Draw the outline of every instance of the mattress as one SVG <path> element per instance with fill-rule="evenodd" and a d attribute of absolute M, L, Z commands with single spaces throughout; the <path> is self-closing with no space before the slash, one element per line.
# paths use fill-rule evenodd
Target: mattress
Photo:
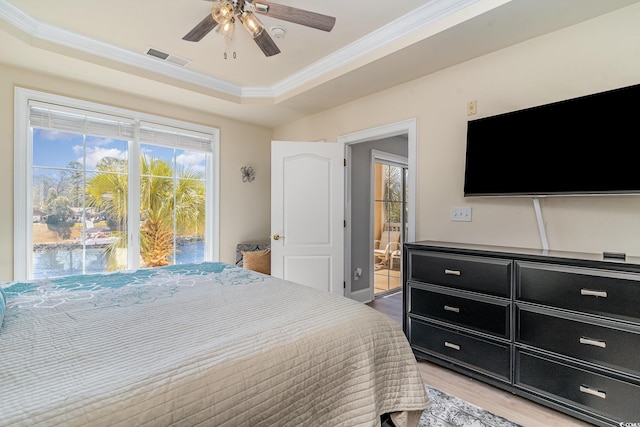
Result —
<path fill-rule="evenodd" d="M 8 282 L 0 284 L 7 300 L 4 322 L 0 330 L 0 425 L 7 426 L 196 426 L 380 426 L 380 414 L 393 413 L 397 422 L 414 426 L 428 402 L 413 353 L 399 325 L 366 305 L 341 297 L 223 263 L 199 263 L 106 274 L 82 275 L 20 283 Z"/>

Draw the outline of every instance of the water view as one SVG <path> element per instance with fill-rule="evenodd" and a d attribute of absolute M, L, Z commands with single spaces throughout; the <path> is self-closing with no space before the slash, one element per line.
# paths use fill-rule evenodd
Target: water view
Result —
<path fill-rule="evenodd" d="M 139 162 L 131 162 L 129 148 L 132 141 L 108 137 L 95 137 L 79 133 L 34 127 L 33 131 L 32 198 L 32 266 L 34 278 L 51 277 L 83 273 L 94 273 L 127 268 L 127 249 L 113 246 L 107 255 L 105 251 L 109 244 L 118 243 L 120 236 L 134 236 L 139 239 L 141 266 L 155 266 L 204 260 L 204 247 L 201 242 L 206 221 L 207 182 L 206 173 L 209 153 L 198 138 L 195 150 L 181 147 L 192 137 L 170 136 L 182 144 L 180 148 L 166 145 L 168 140 L 163 139 L 163 146 L 136 141 L 140 155 Z M 139 222 L 129 222 L 128 202 L 133 194 L 140 201 L 135 209 L 139 214 Z M 134 187 L 132 176 L 138 176 Z M 174 237 L 177 241 L 174 256 Z M 103 119 L 95 119 L 101 126 Z"/>
<path fill-rule="evenodd" d="M 54 277 L 73 274 L 94 273 L 98 273 L 107 271 L 107 257 L 104 252 L 104 247 L 87 246 L 83 249 L 81 245 L 75 246 L 57 246 L 53 249 L 33 252 L 34 272 L 33 276 L 35 280 L 46 277 Z M 176 248 L 177 250 L 175 261 L 176 264 L 181 264 L 204 261 L 204 242 L 200 241 L 185 241 L 177 244 Z M 83 267 L 83 253 L 84 255 L 84 270 Z"/>

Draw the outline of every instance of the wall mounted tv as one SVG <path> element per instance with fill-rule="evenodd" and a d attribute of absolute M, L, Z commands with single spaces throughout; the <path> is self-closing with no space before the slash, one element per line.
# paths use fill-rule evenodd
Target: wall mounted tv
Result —
<path fill-rule="evenodd" d="M 464 192 L 464 196 L 532 196 L 557 195 L 626 194 L 640 193 L 640 121 L 640 84 L 627 87 L 494 116 L 468 121 Z"/>

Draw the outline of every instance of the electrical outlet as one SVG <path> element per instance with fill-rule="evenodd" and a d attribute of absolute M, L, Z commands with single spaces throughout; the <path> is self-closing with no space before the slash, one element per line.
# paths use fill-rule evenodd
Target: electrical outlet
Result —
<path fill-rule="evenodd" d="M 477 102 L 476 100 L 472 100 L 467 103 L 467 115 L 475 115 L 477 112 Z"/>
<path fill-rule="evenodd" d="M 471 207 L 451 207 L 451 221 L 467 222 L 471 222 Z"/>

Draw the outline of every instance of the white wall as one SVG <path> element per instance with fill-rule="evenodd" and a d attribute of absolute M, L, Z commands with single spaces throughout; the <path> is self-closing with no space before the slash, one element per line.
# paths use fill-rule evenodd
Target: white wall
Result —
<path fill-rule="evenodd" d="M 274 139 L 337 141 L 337 136 L 416 117 L 418 122 L 417 197 L 416 240 L 436 240 L 537 248 L 541 248 L 532 201 L 527 198 L 463 198 L 463 186 L 466 128 L 466 102 L 477 99 L 478 114 L 469 118 L 478 118 L 625 86 L 640 83 L 640 8 L 638 4 L 578 25 L 501 50 L 402 85 L 275 129 Z M 640 255 L 640 196 L 602 196 L 598 197 L 556 197 L 544 199 L 541 203 L 551 249 L 588 252 L 617 251 L 636 256 Z M 474 220 L 470 223 L 450 222 L 451 206 L 472 206 Z"/>
<path fill-rule="evenodd" d="M 268 238 L 270 230 L 270 144 L 273 130 L 228 119 L 208 113 L 189 109 L 171 104 L 169 100 L 165 103 L 131 95 L 112 88 L 93 86 L 36 72 L 16 68 L 0 64 L 0 176 L 0 199 L 4 204 L 0 213 L 0 280 L 13 280 L 13 199 L 13 145 L 14 87 L 18 86 L 114 106 L 219 128 L 221 133 L 220 232 L 220 260 L 233 264 L 235 260 L 235 246 L 239 242 Z M 252 183 L 243 183 L 240 168 L 246 164 L 255 168 L 256 178 Z"/>

